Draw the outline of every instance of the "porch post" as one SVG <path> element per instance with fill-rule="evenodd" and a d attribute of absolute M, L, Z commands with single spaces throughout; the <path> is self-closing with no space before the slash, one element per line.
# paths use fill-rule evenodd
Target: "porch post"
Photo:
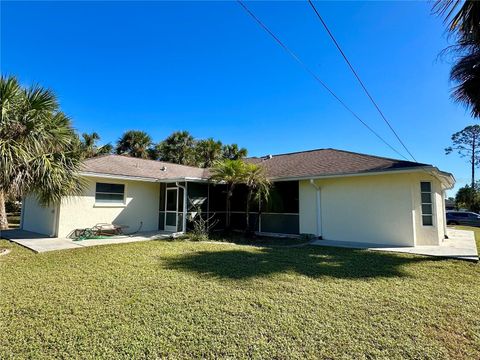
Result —
<path fill-rule="evenodd" d="M 185 181 L 184 194 L 183 199 L 184 203 L 183 204 L 183 232 L 186 233 L 187 231 L 186 227 L 187 221 L 187 203 L 188 198 L 187 195 L 188 186 L 188 182 Z"/>

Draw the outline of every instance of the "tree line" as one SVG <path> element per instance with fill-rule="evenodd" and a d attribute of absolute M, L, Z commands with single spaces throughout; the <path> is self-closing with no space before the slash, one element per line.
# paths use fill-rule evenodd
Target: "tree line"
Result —
<path fill-rule="evenodd" d="M 139 158 L 164 161 L 184 165 L 203 167 L 211 167 L 216 161 L 224 159 L 236 160 L 241 159 L 247 156 L 248 152 L 246 148 L 241 148 L 236 144 L 224 144 L 220 141 L 212 138 L 202 139 L 196 139 L 187 131 L 176 131 L 160 142 L 154 143 L 150 135 L 144 131 L 136 130 L 128 130 L 118 140 L 115 146 L 109 143 L 104 145 L 98 145 L 100 138 L 97 132 L 89 133 L 83 133 L 80 138 L 80 148 L 84 158 L 89 158 L 101 155 L 114 153 L 121 155 L 126 155 Z"/>

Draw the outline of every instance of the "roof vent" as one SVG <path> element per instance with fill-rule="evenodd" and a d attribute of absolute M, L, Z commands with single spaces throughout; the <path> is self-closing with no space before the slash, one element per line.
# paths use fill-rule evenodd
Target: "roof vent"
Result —
<path fill-rule="evenodd" d="M 166 171 L 167 170 L 166 166 L 163 166 L 161 169 L 161 171 Z"/>
<path fill-rule="evenodd" d="M 267 160 L 273 158 L 273 155 L 269 154 L 265 156 L 264 159 L 265 160 Z"/>

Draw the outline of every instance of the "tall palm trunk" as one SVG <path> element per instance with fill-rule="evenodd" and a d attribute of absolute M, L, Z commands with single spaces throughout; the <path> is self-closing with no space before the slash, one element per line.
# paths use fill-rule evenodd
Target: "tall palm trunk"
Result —
<path fill-rule="evenodd" d="M 6 211 L 6 205 L 5 194 L 0 189 L 0 230 L 3 230 L 8 229 L 8 223 Z"/>

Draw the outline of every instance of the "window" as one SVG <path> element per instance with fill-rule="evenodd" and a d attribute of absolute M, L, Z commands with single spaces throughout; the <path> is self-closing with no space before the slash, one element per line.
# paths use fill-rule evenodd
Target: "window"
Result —
<path fill-rule="evenodd" d="M 124 204 L 125 186 L 124 184 L 96 183 L 95 202 L 98 203 L 110 203 L 117 204 L 119 203 Z"/>
<path fill-rule="evenodd" d="M 425 226 L 433 226 L 433 206 L 431 186 L 431 182 L 421 182 L 421 197 L 422 219 L 422 224 Z"/>

